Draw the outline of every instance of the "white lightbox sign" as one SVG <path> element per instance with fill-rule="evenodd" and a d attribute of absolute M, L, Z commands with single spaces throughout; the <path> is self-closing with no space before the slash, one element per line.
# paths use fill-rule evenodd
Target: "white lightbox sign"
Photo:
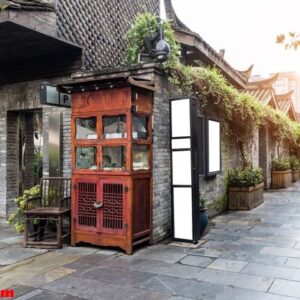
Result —
<path fill-rule="evenodd" d="M 174 220 L 174 236 L 176 239 L 193 240 L 193 224 L 192 211 L 192 188 L 190 187 L 185 188 L 179 187 L 173 189 L 173 198 Z"/>
<path fill-rule="evenodd" d="M 208 166 L 207 175 L 214 174 L 215 174 L 221 171 L 221 151 L 220 130 L 220 122 L 212 120 L 208 120 L 207 131 L 208 131 L 207 135 L 208 139 L 207 144 L 208 142 Z"/>
<path fill-rule="evenodd" d="M 174 151 L 173 154 L 172 159 L 172 163 L 173 185 L 190 185 L 192 184 L 191 177 L 191 151 Z"/>
<path fill-rule="evenodd" d="M 190 98 L 183 98 L 171 99 L 170 103 L 171 125 L 171 151 L 172 155 L 171 159 L 172 173 L 172 202 L 173 224 L 173 238 L 177 240 L 196 242 L 200 238 L 199 229 L 200 224 L 198 216 L 199 204 L 199 175 L 196 158 L 197 150 L 197 141 L 194 140 L 197 136 L 197 114 L 196 99 L 192 97 Z"/>
<path fill-rule="evenodd" d="M 190 120 L 190 99 L 184 99 L 180 100 L 172 101 L 171 105 L 172 133 L 172 138 L 181 137 L 188 137 L 191 135 Z"/>

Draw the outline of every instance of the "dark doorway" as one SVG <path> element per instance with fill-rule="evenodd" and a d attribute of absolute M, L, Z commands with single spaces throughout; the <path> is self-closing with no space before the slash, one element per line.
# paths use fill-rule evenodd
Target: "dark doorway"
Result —
<path fill-rule="evenodd" d="M 33 111 L 9 111 L 7 117 L 7 134 L 8 138 L 7 143 L 7 172 L 8 178 L 7 185 L 9 194 L 7 198 L 12 199 L 24 193 L 24 190 L 30 188 L 39 183 L 41 177 L 42 177 L 43 156 L 42 152 L 43 142 L 42 110 L 35 110 Z"/>

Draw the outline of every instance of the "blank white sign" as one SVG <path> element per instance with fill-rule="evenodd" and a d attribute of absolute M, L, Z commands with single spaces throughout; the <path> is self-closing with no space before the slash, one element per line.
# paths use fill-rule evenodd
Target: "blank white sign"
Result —
<path fill-rule="evenodd" d="M 172 139 L 172 149 L 187 149 L 191 148 L 191 142 L 190 138 L 186 138 L 188 139 Z"/>
<path fill-rule="evenodd" d="M 191 151 L 173 151 L 172 159 L 172 163 L 173 185 L 191 185 Z"/>
<path fill-rule="evenodd" d="M 187 187 L 187 188 L 173 188 L 174 210 L 174 236 L 176 239 L 180 239 L 193 240 L 193 233 L 192 210 L 192 188 Z"/>
<path fill-rule="evenodd" d="M 220 171 L 220 123 L 216 121 L 208 120 L 208 143 L 209 143 L 208 147 L 209 158 L 209 162 L 208 167 L 209 165 L 208 171 L 209 173 L 216 172 Z"/>
<path fill-rule="evenodd" d="M 171 102 L 171 108 L 172 128 L 172 137 L 187 137 L 191 135 L 190 124 L 190 99 L 184 99 L 180 100 L 176 100 Z"/>

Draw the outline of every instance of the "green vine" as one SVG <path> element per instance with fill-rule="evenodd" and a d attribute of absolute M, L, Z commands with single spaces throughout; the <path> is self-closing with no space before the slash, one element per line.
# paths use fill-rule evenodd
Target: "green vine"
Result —
<path fill-rule="evenodd" d="M 146 52 L 145 45 L 144 46 L 145 37 L 150 36 L 155 36 L 157 33 L 159 22 L 157 17 L 149 13 L 145 13 L 137 16 L 137 17 L 131 28 L 126 35 L 127 47 L 125 55 L 125 62 L 131 64 L 138 63 L 138 54 Z M 170 55 L 168 61 L 164 63 L 164 67 L 174 67 L 178 64 L 179 60 L 179 56 L 180 48 L 174 37 L 174 33 L 172 29 L 169 21 L 164 21 L 162 25 L 164 32 L 166 41 L 169 43 L 170 49 Z"/>
<path fill-rule="evenodd" d="M 252 152 L 252 148 L 255 142 L 255 130 L 261 126 L 268 127 L 276 133 L 278 142 L 286 140 L 294 147 L 299 147 L 300 137 L 300 129 L 299 124 L 291 120 L 281 112 L 263 104 L 247 93 L 242 93 L 229 84 L 220 72 L 214 68 L 198 68 L 177 64 L 176 68 L 169 68 L 168 72 L 171 81 L 181 93 L 195 95 L 199 100 L 203 110 L 209 107 L 213 109 L 217 114 L 222 122 L 224 134 L 228 136 L 231 142 L 234 142 L 239 147 L 242 157 L 242 164 L 245 166 L 250 165 L 251 159 L 248 155 Z"/>
<path fill-rule="evenodd" d="M 240 150 L 242 158 L 242 163 L 243 167 L 251 165 L 251 157 L 249 157 L 255 143 L 255 134 L 260 127 L 267 127 L 275 133 L 278 141 L 288 141 L 292 148 L 298 148 L 300 144 L 300 127 L 298 123 L 292 121 L 281 112 L 263 104 L 250 95 L 239 91 L 227 82 L 223 75 L 215 68 L 192 67 L 181 64 L 179 60 L 179 47 L 175 39 L 170 22 L 166 21 L 163 25 L 165 32 L 165 38 L 169 42 L 171 50 L 170 59 L 163 66 L 171 82 L 178 90 L 181 94 L 197 96 L 203 111 L 212 110 L 217 114 L 222 123 L 223 134 L 229 138 L 229 141 L 236 144 Z M 126 61 L 129 63 L 136 63 L 138 58 L 138 54 L 145 51 L 144 41 L 145 37 L 156 33 L 158 22 L 156 17 L 146 12 L 145 14 L 139 15 L 127 35 L 128 48 L 126 54 Z"/>

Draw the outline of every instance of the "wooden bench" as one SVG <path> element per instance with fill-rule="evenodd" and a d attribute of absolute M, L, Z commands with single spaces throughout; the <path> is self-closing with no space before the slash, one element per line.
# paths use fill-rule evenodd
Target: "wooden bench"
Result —
<path fill-rule="evenodd" d="M 27 201 L 24 213 L 24 221 L 25 225 L 24 236 L 24 247 L 51 248 L 62 248 L 64 239 L 70 237 L 71 227 L 71 182 L 70 178 L 54 177 L 50 178 L 42 178 L 40 185 L 40 195 L 36 197 L 31 198 Z M 54 222 L 56 226 L 56 234 L 55 241 L 45 241 L 45 229 L 50 221 Z M 64 218 L 68 218 L 68 230 L 63 234 L 63 222 Z M 37 228 L 33 230 L 29 229 L 33 227 Z M 32 225 L 36 223 L 36 226 Z"/>

